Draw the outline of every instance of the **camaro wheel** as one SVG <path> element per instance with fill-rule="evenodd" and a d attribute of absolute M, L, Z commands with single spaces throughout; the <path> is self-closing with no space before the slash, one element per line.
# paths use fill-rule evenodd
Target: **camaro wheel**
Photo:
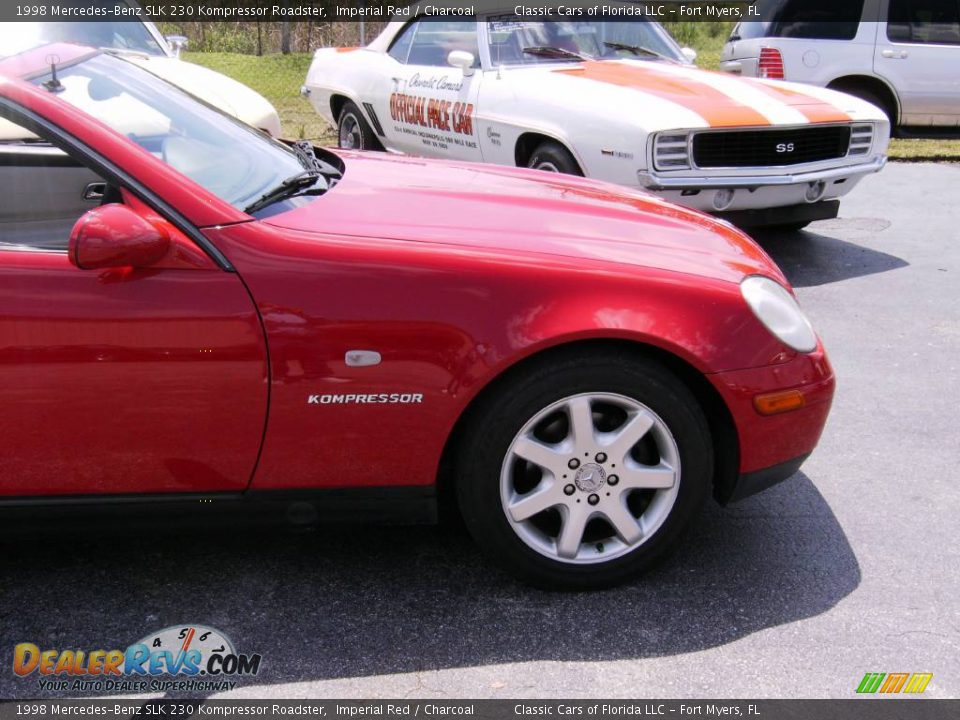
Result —
<path fill-rule="evenodd" d="M 382 150 L 382 146 L 359 109 L 353 102 L 347 101 L 341 110 L 338 120 L 338 144 L 340 148 L 359 150 Z"/>
<path fill-rule="evenodd" d="M 578 164 L 569 151 L 560 144 L 554 141 L 543 141 L 533 152 L 528 163 L 528 168 L 552 172 L 581 176 L 582 174 Z"/>
<path fill-rule="evenodd" d="M 670 549 L 707 493 L 712 471 L 710 432 L 700 407 L 687 388 L 663 367 L 643 358 L 627 354 L 613 358 L 573 358 L 535 370 L 529 381 L 501 393 L 477 413 L 460 460 L 458 498 L 466 524 L 479 543 L 494 557 L 519 576 L 543 587 L 598 588 L 620 582 L 648 567 Z"/>

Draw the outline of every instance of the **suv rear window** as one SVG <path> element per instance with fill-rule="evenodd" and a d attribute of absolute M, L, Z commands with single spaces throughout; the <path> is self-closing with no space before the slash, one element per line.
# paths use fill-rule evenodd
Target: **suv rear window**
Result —
<path fill-rule="evenodd" d="M 771 24 L 770 22 L 751 22 L 740 22 L 736 24 L 730 36 L 730 40 L 745 40 L 759 38 L 768 37 Z"/>
<path fill-rule="evenodd" d="M 757 0 L 756 7 L 762 22 L 741 23 L 735 31 L 743 39 L 750 37 L 772 37 L 837 40 L 850 40 L 856 36 L 865 0 L 848 0 L 842 3 L 835 0 Z"/>
<path fill-rule="evenodd" d="M 937 44 L 960 45 L 960 0 L 890 0 L 887 34 L 890 41 L 924 44 Z"/>

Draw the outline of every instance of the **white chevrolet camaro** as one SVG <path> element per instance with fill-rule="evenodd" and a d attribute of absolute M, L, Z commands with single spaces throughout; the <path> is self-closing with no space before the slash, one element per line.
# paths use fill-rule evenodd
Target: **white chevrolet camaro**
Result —
<path fill-rule="evenodd" d="M 323 48 L 315 53 L 303 90 L 319 113 L 338 128 L 339 146 L 532 168 L 586 176 L 655 192 L 674 202 L 724 216 L 741 224 L 799 228 L 811 221 L 837 216 L 839 200 L 866 175 L 884 167 L 890 126 L 882 110 L 851 95 L 790 83 L 739 78 L 695 68 L 690 50 L 681 49 L 659 23 L 643 20 L 533 20 L 517 16 L 512 7 L 464 20 L 415 19 L 391 22 L 375 40 L 363 48 Z"/>

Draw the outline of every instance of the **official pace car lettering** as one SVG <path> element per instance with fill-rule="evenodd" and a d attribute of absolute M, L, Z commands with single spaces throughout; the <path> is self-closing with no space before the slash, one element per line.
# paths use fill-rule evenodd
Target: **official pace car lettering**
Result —
<path fill-rule="evenodd" d="M 422 404 L 424 395 L 417 393 L 377 393 L 375 394 L 316 394 L 308 395 L 307 404 L 314 405 L 374 404 Z"/>
<path fill-rule="evenodd" d="M 390 99 L 390 114 L 393 121 L 464 135 L 473 135 L 473 120 L 474 108 L 473 104 L 431 98 L 403 93 L 392 93 Z"/>

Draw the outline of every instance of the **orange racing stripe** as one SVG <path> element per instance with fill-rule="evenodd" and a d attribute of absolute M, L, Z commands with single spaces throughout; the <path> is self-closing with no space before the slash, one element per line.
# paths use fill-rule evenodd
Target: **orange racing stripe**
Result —
<path fill-rule="evenodd" d="M 816 97 L 789 88 L 755 82 L 754 87 L 773 97 L 786 103 L 795 110 L 801 113 L 812 123 L 826 123 L 849 122 L 853 119 L 849 115 L 833 105 Z"/>
<path fill-rule="evenodd" d="M 772 123 L 757 110 L 741 103 L 706 83 L 690 79 L 673 77 L 655 70 L 612 62 L 596 62 L 586 61 L 580 68 L 560 70 L 556 72 L 597 82 L 632 88 L 658 97 L 685 107 L 701 116 L 711 127 L 768 126 Z"/>

